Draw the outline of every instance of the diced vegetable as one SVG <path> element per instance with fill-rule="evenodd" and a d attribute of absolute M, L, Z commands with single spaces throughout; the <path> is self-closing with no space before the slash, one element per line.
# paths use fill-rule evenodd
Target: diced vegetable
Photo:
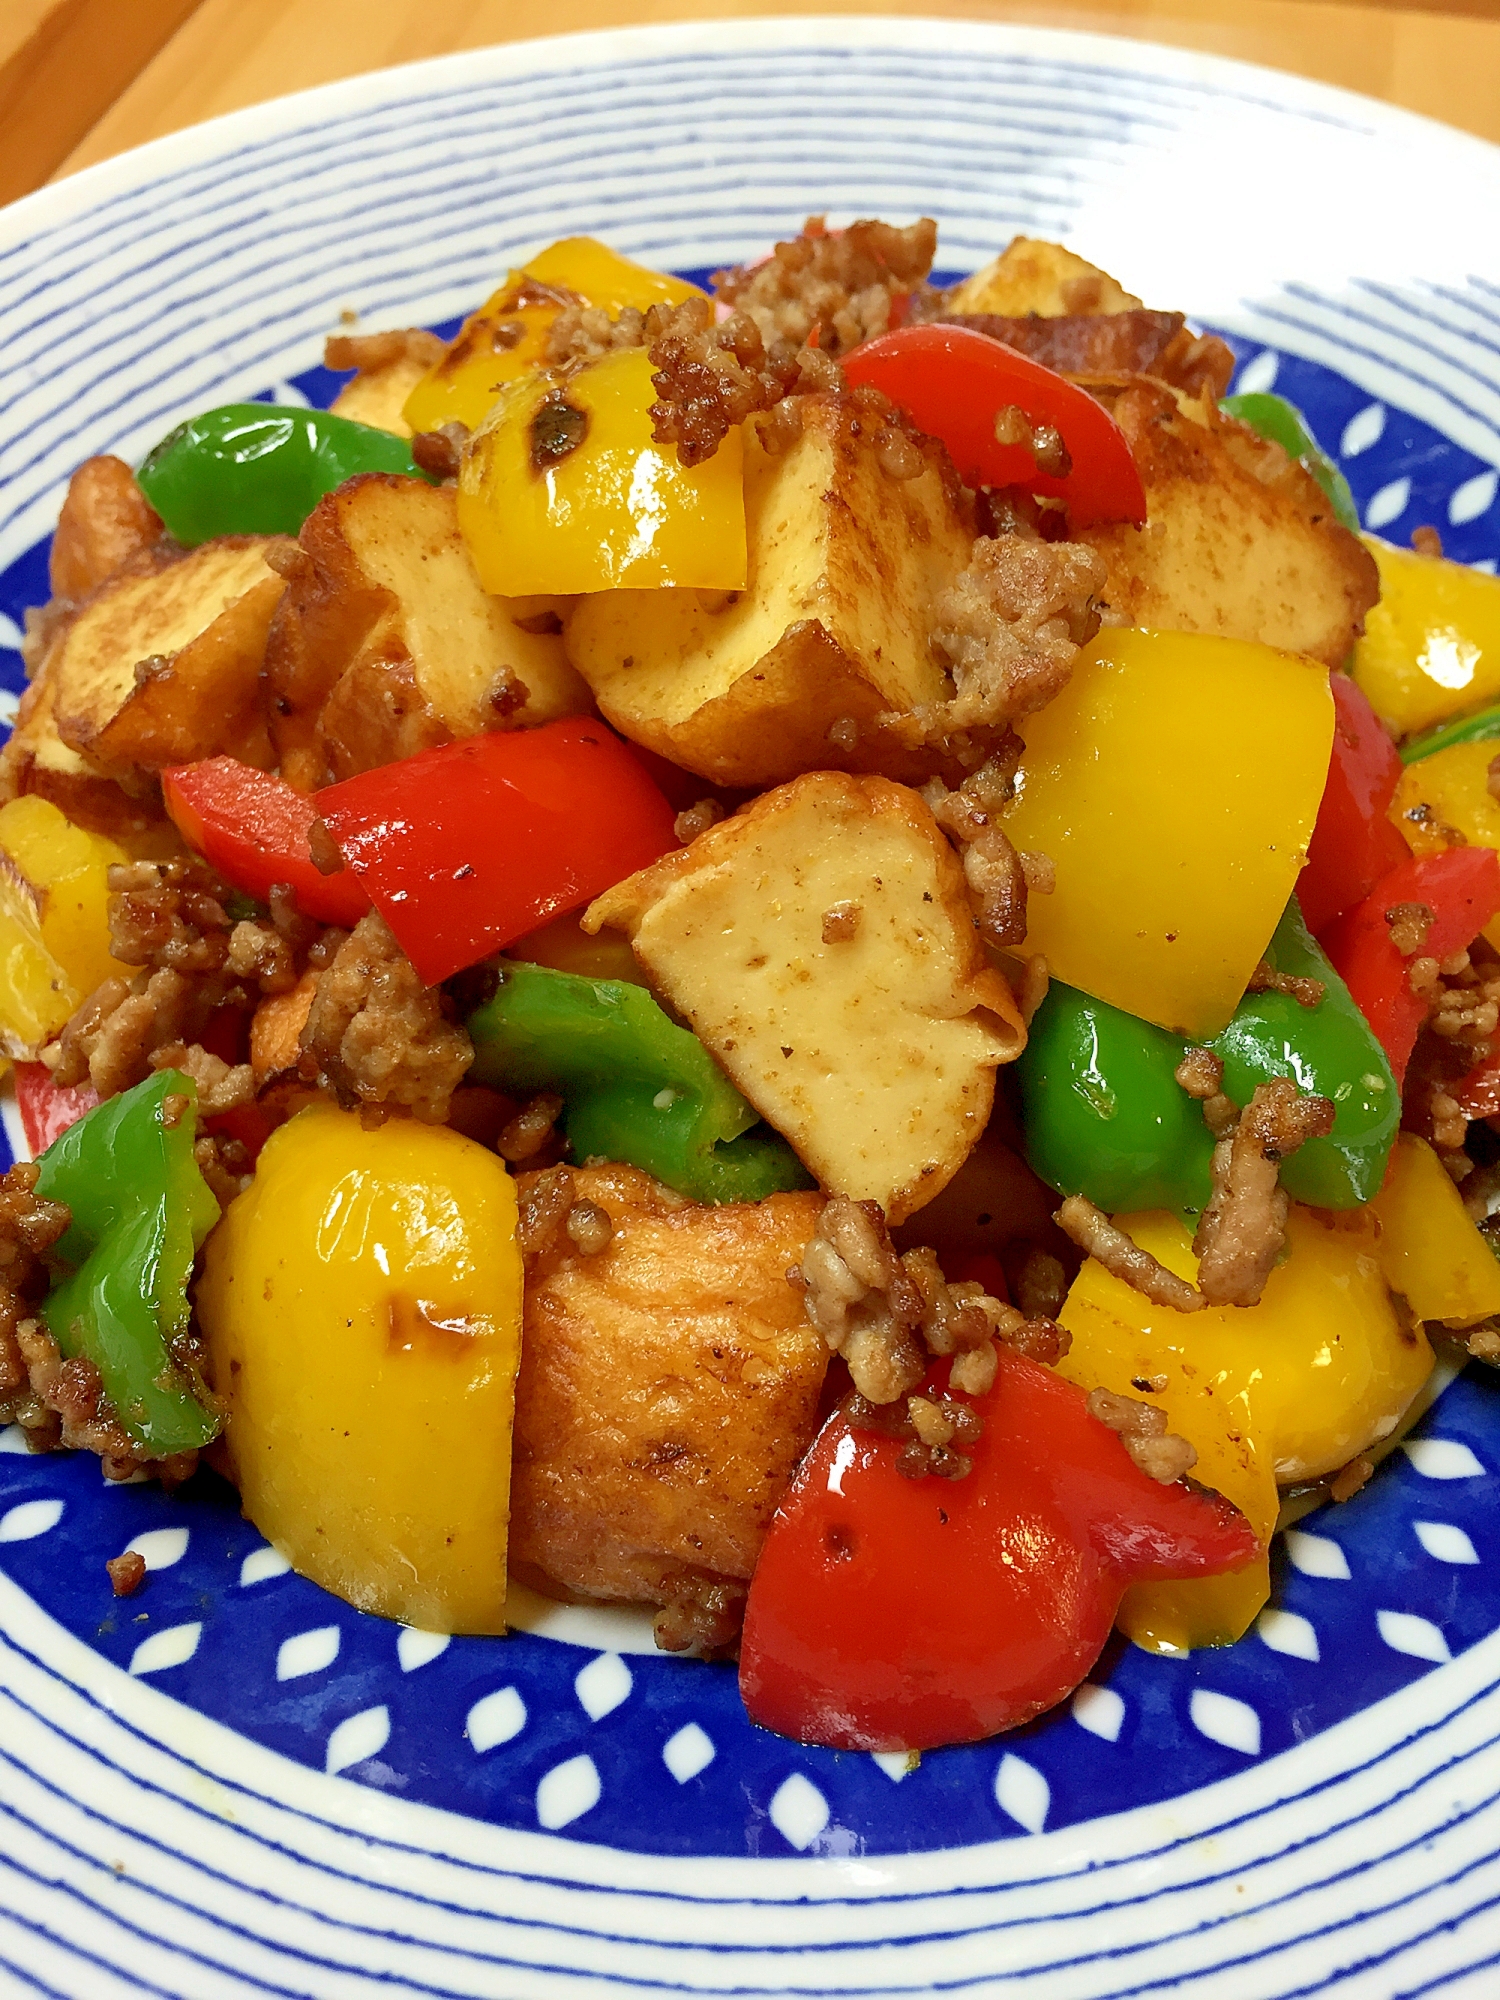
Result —
<path fill-rule="evenodd" d="M 219 1421 L 173 1348 L 190 1327 L 187 1286 L 195 1255 L 221 1213 L 194 1160 L 196 1085 L 183 1073 L 166 1068 L 134 1088 L 105 1101 L 62 1132 L 41 1159 L 37 1193 L 71 1208 L 73 1224 L 55 1248 L 62 1274 L 44 1302 L 43 1317 L 63 1356 L 93 1362 L 125 1432 L 151 1456 L 162 1457 L 203 1447 L 218 1433 Z"/>
<path fill-rule="evenodd" d="M 347 869 L 325 876 L 312 864 L 308 833 L 320 814 L 314 799 L 275 776 L 223 756 L 162 772 L 163 803 L 185 841 L 231 884 L 263 902 L 276 882 L 291 885 L 303 914 L 334 924 L 350 927 L 370 908 L 370 897 L 356 875 Z"/>
<path fill-rule="evenodd" d="M 1428 1006 L 1411 988 L 1409 958 L 1402 957 L 1391 937 L 1389 916 L 1401 904 L 1424 906 L 1434 916 L 1422 942 L 1422 954 L 1440 960 L 1467 948 L 1500 910 L 1500 857 L 1490 848 L 1457 847 L 1423 858 L 1413 858 L 1384 879 L 1367 899 L 1336 922 L 1322 940 L 1328 956 L 1379 1039 L 1400 1087 Z"/>
<path fill-rule="evenodd" d="M 902 328 L 865 343 L 844 359 L 845 377 L 856 386 L 867 384 L 884 391 L 925 432 L 944 440 L 962 477 L 971 485 L 1013 486 L 1066 501 L 1074 528 L 1119 520 L 1143 525 L 1147 512 L 1145 494 L 1127 440 L 1111 416 L 1085 391 L 1039 363 L 969 328 L 934 324 Z M 997 439 L 995 422 L 1007 408 L 1018 408 L 1033 425 L 1056 428 L 1072 466 L 1063 474 L 1040 472 L 1030 451 Z"/>
<path fill-rule="evenodd" d="M 514 1184 L 494 1153 L 452 1131 L 403 1118 L 366 1131 L 357 1116 L 324 1102 L 302 1112 L 268 1139 L 251 1188 L 233 1204 L 209 1248 L 196 1298 L 217 1390 L 229 1400 L 225 1437 L 246 1514 L 298 1569 L 359 1607 L 427 1630 L 495 1633 L 505 1630 L 506 1546 L 514 1385 L 520 1342 L 522 1276 Z"/>
<path fill-rule="evenodd" d="M 1191 1475 L 1240 1507 L 1261 1543 L 1261 1558 L 1234 1574 L 1188 1583 L 1152 1583 L 1129 1591 L 1120 1609 L 1120 1629 L 1149 1650 L 1173 1652 L 1232 1641 L 1247 1629 L 1269 1594 L 1265 1549 L 1278 1516 L 1278 1485 L 1315 1480 L 1338 1469 L 1390 1432 L 1428 1377 L 1433 1357 L 1424 1335 L 1397 1318 L 1381 1275 L 1379 1225 L 1367 1212 L 1331 1220 L 1294 1205 L 1288 1220 L 1288 1248 L 1255 1307 L 1212 1307 L 1188 1316 L 1153 1303 L 1090 1260 L 1083 1265 L 1060 1317 L 1073 1342 L 1058 1371 L 1080 1385 L 1140 1398 L 1139 1381 L 1166 1380 L 1149 1398 L 1199 1454 Z M 1176 1218 L 1157 1214 L 1119 1218 L 1131 1237 L 1178 1275 L 1191 1280 L 1197 1271 L 1187 1232 Z"/>
<path fill-rule="evenodd" d="M 18 1062 L 14 1069 L 16 1099 L 28 1150 L 33 1158 L 37 1158 L 66 1130 L 100 1103 L 98 1094 L 89 1083 L 62 1088 L 54 1082 L 52 1072 L 40 1062 Z"/>
<path fill-rule="evenodd" d="M 1026 744 L 1018 800 L 1005 817 L 1005 830 L 1018 850 L 1041 850 L 1055 863 L 1055 893 L 1031 897 L 1026 950 L 1043 953 L 1054 976 L 1145 1019 L 1201 1040 L 1218 1032 L 1232 1015 L 1296 885 L 1326 779 L 1334 719 L 1326 672 L 1304 659 L 1253 644 L 1198 635 L 1107 630 L 1080 656 L 1068 685 L 1044 710 L 1019 725 Z"/>
<path fill-rule="evenodd" d="M 737 590 L 747 581 L 741 431 L 732 428 L 712 457 L 691 469 L 680 464 L 675 448 L 655 443 L 649 412 L 657 397 L 645 348 L 612 351 L 564 379 L 538 371 L 508 386 L 464 449 L 459 476 L 458 521 L 485 590 L 505 596 L 667 587 Z"/>
<path fill-rule="evenodd" d="M 1365 897 L 1381 878 L 1405 860 L 1405 852 L 1386 814 L 1401 778 L 1401 762 L 1391 738 L 1370 707 L 1367 697 L 1348 675 L 1336 671 L 1330 678 L 1335 711 L 1332 756 L 1305 867 L 1297 879 L 1297 898 L 1309 929 L 1318 935 L 1333 919 Z"/>
<path fill-rule="evenodd" d="M 1390 816 L 1408 852 L 1419 857 L 1440 855 L 1461 844 L 1500 851 L 1500 804 L 1489 789 L 1488 770 L 1500 746 L 1492 740 L 1476 737 L 1451 743 L 1405 768 L 1392 802 Z M 1491 921 L 1483 932 L 1492 944 L 1500 940 L 1500 921 Z"/>
<path fill-rule="evenodd" d="M 72 824 L 54 804 L 33 795 L 14 798 L 0 809 L 0 1045 L 12 1058 L 33 1055 L 58 1032 L 87 995 L 106 978 L 126 971 L 111 956 L 106 906 L 108 868 L 128 858 L 114 842 Z"/>
<path fill-rule="evenodd" d="M 760 1116 L 727 1079 L 694 1035 L 672 1023 L 644 987 L 619 981 L 587 979 L 537 965 L 509 962 L 497 994 L 465 1023 L 476 1048 L 470 1079 L 513 1094 L 553 1089 L 565 1097 L 563 1125 L 575 1159 L 598 1157 L 639 1166 L 660 1181 L 700 1202 L 756 1201 L 769 1194 L 811 1185 L 794 1152 L 773 1132 L 752 1130 Z"/>
<path fill-rule="evenodd" d="M 1400 1134 L 1389 1179 L 1372 1205 L 1380 1226 L 1379 1254 L 1382 1271 L 1391 1290 L 1403 1296 L 1416 1318 L 1462 1325 L 1500 1312 L 1500 1262 L 1466 1211 L 1459 1190 L 1431 1147 L 1414 1133 Z"/>
<path fill-rule="evenodd" d="M 1301 464 L 1322 487 L 1340 524 L 1358 534 L 1361 524 L 1349 485 L 1342 472 L 1320 447 L 1302 411 L 1285 399 L 1270 392 L 1250 392 L 1230 395 L 1221 399 L 1220 408 L 1262 436 L 1280 445 L 1292 459 Z"/>
<path fill-rule="evenodd" d="M 434 749 L 346 780 L 315 795 L 317 808 L 340 850 L 425 982 L 434 985 L 558 915 L 580 907 L 617 881 L 677 846 L 672 810 L 630 750 L 600 722 L 566 719 L 535 730 L 485 735 Z"/>
<path fill-rule="evenodd" d="M 1207 1202 L 1213 1141 L 1199 1105 L 1174 1080 L 1187 1045 L 1182 1039 L 1053 980 L 1019 1061 L 1028 1160 L 1039 1175 L 1063 1194 L 1083 1193 L 1108 1213 L 1163 1208 L 1194 1216 Z M 1303 1090 L 1329 1097 L 1336 1107 L 1332 1134 L 1310 1140 L 1282 1163 L 1281 1179 L 1294 1198 L 1334 1210 L 1358 1207 L 1379 1189 L 1400 1120 L 1400 1093 L 1379 1042 L 1331 964 L 1309 935 L 1293 898 L 1265 954 L 1271 968 L 1282 975 L 1321 982 L 1325 994 L 1314 1008 L 1274 989 L 1246 994 L 1228 1025 L 1206 1045 L 1224 1061 L 1224 1090 L 1241 1106 L 1270 1078 L 1293 1075 Z"/>
<path fill-rule="evenodd" d="M 505 386 L 544 364 L 549 330 L 566 303 L 602 309 L 615 318 L 627 306 L 644 310 L 655 304 L 677 305 L 700 294 L 697 286 L 633 263 L 593 238 L 575 237 L 556 242 L 507 279 L 464 326 L 440 361 L 418 383 L 406 401 L 404 416 L 414 432 L 435 430 L 452 420 L 477 429 Z"/>
<path fill-rule="evenodd" d="M 1377 713 L 1396 736 L 1405 736 L 1500 698 L 1500 580 L 1464 565 L 1400 549 L 1367 535 L 1365 541 L 1378 563 L 1381 586 L 1380 602 L 1368 613 L 1363 637 L 1356 643 L 1351 670 Z"/>
<path fill-rule="evenodd" d="M 1027 1721 L 1059 1701 L 1082 1679 L 1104 1645 L 1124 1586 L 1143 1579 L 1200 1577 L 1255 1561 L 1256 1537 L 1243 1517 L 1219 1497 L 1153 1481 L 1134 1465 L 1119 1438 L 1086 1412 L 1084 1395 L 1049 1370 L 1002 1348 L 995 1388 L 973 1402 L 984 1432 L 966 1451 L 974 1467 L 962 1480 L 908 1479 L 896 1467 L 900 1446 L 890 1437 L 852 1429 L 842 1409 L 833 1414 L 803 1462 L 772 1524 L 751 1585 L 741 1650 L 740 1689 L 752 1719 L 787 1736 L 836 1748 L 891 1751 L 973 1741 Z M 923 1388 L 928 1397 L 942 1394 L 948 1366 L 942 1363 Z"/>
<path fill-rule="evenodd" d="M 408 442 L 388 432 L 322 411 L 255 403 L 225 405 L 194 417 L 172 431 L 146 455 L 137 476 L 142 491 L 174 538 L 188 548 L 220 535 L 296 534 L 318 499 L 356 473 L 377 471 L 425 478 L 413 460 Z"/>

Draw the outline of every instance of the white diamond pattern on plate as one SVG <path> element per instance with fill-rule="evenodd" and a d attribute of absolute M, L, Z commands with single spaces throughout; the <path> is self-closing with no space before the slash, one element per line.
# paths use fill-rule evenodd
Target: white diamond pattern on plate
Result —
<path fill-rule="evenodd" d="M 1325 1580 L 1349 1580 L 1351 1575 L 1346 1555 L 1339 1544 L 1329 1538 L 1289 1528 L 1285 1536 L 1286 1551 L 1293 1566 L 1304 1575 Z"/>
<path fill-rule="evenodd" d="M 1386 408 L 1378 402 L 1368 405 L 1349 420 L 1344 429 L 1339 446 L 1339 455 L 1343 458 L 1354 457 L 1376 444 L 1384 433 L 1386 418 Z"/>
<path fill-rule="evenodd" d="M 326 1670 L 337 1657 L 340 1649 L 340 1632 L 337 1626 L 330 1625 L 311 1629 L 284 1640 L 278 1650 L 275 1669 L 277 1681 L 283 1681 L 304 1677 Z"/>
<path fill-rule="evenodd" d="M 1433 1521 L 1415 1521 L 1412 1525 L 1420 1545 L 1429 1556 L 1438 1561 L 1453 1565 L 1477 1565 L 1480 1559 L 1471 1539 L 1465 1530 L 1453 1524 Z"/>
<path fill-rule="evenodd" d="M 409 1674 L 439 1657 L 447 1650 L 451 1642 L 450 1635 L 406 1627 L 400 1631 L 397 1642 L 398 1662 L 403 1672 Z"/>
<path fill-rule="evenodd" d="M 1433 1437 L 1407 1440 L 1402 1448 L 1415 1470 L 1423 1477 L 1434 1480 L 1455 1480 L 1483 1476 L 1485 1467 L 1468 1445 L 1458 1440 Z"/>
<path fill-rule="evenodd" d="M 1261 1727 L 1259 1715 L 1248 1703 L 1214 1690 L 1198 1688 L 1193 1691 L 1190 1702 L 1190 1714 L 1194 1727 L 1209 1740 L 1247 1756 L 1259 1756 L 1261 1744 Z"/>
<path fill-rule="evenodd" d="M 1072 1718 L 1084 1729 L 1101 1740 L 1113 1743 L 1118 1741 L 1125 1718 L 1125 1703 L 1117 1691 L 1085 1682 L 1074 1694 L 1071 1705 Z"/>
<path fill-rule="evenodd" d="M 1435 1664 L 1445 1664 L 1452 1655 L 1442 1631 L 1429 1620 L 1410 1613 L 1382 1610 L 1377 1613 L 1377 1626 L 1383 1642 L 1394 1651 Z"/>
<path fill-rule="evenodd" d="M 128 1671 L 135 1676 L 157 1673 L 184 1664 L 194 1656 L 198 1648 L 202 1630 L 201 1621 L 194 1621 L 165 1629 L 146 1638 L 135 1648 Z"/>
<path fill-rule="evenodd" d="M 1494 502 L 1500 483 L 1500 475 L 1494 468 L 1473 476 L 1459 485 L 1451 494 L 1448 507 L 1448 519 L 1453 526 L 1462 526 L 1484 514 Z"/>
<path fill-rule="evenodd" d="M 1035 1766 L 1011 1753 L 1005 1753 L 998 1766 L 994 1783 L 995 1796 L 1002 1810 L 1029 1833 L 1038 1834 L 1043 1830 L 1051 1802 L 1050 1788 L 1047 1779 Z"/>
<path fill-rule="evenodd" d="M 1319 1643 L 1315 1629 L 1309 1620 L 1300 1614 L 1269 1607 L 1256 1620 L 1256 1631 L 1262 1642 L 1274 1652 L 1316 1663 L 1320 1657 Z"/>
<path fill-rule="evenodd" d="M 1403 476 L 1382 486 L 1371 496 L 1364 510 L 1364 524 L 1371 529 L 1378 529 L 1397 519 L 1405 510 L 1410 500 L 1411 480 Z"/>
<path fill-rule="evenodd" d="M 831 1816 L 830 1806 L 822 1793 L 801 1772 L 794 1772 L 780 1786 L 770 1802 L 769 1815 L 772 1823 L 785 1840 L 800 1852 L 805 1851 L 825 1831 Z"/>
<path fill-rule="evenodd" d="M 872 1761 L 893 1783 L 900 1783 L 918 1767 L 918 1753 L 906 1751 L 871 1752 Z"/>
<path fill-rule="evenodd" d="M 536 1811 L 539 1824 L 544 1830 L 555 1831 L 570 1824 L 597 1805 L 602 1795 L 602 1786 L 596 1766 L 588 1755 L 579 1755 L 551 1769 L 539 1783 L 536 1795 Z"/>
<path fill-rule="evenodd" d="M 1233 386 L 1236 394 L 1264 393 L 1274 388 L 1279 366 L 1279 356 L 1273 349 L 1266 349 L 1246 365 Z"/>
<path fill-rule="evenodd" d="M 696 1722 L 689 1722 L 677 1731 L 662 1748 L 662 1759 L 668 1771 L 679 1785 L 686 1783 L 706 1769 L 716 1756 L 715 1746 L 704 1730 Z"/>
<path fill-rule="evenodd" d="M 291 1568 L 289 1560 L 277 1550 L 267 1545 L 252 1551 L 243 1560 L 239 1576 L 240 1587 L 248 1587 L 287 1574 Z"/>
<path fill-rule="evenodd" d="M 615 1710 L 628 1698 L 633 1686 L 633 1680 L 629 1669 L 618 1653 L 602 1653 L 580 1670 L 574 1684 L 578 1700 L 592 1721 L 598 1721 Z"/>
<path fill-rule="evenodd" d="M 390 1720 L 388 1708 L 381 1704 L 344 1719 L 331 1734 L 326 1748 L 325 1769 L 331 1775 L 335 1775 L 375 1756 L 385 1747 L 390 1735 Z"/>
<path fill-rule="evenodd" d="M 477 1755 L 515 1738 L 526 1725 L 527 1711 L 523 1700 L 516 1688 L 507 1685 L 484 1696 L 468 1710 L 464 1732 Z"/>
<path fill-rule="evenodd" d="M 137 1536 L 128 1544 L 126 1552 L 133 1552 L 141 1555 L 150 1571 L 161 1571 L 178 1563 L 187 1552 L 191 1532 L 185 1527 L 175 1526 L 145 1532 Z"/>
<path fill-rule="evenodd" d="M 34 1539 L 54 1528 L 63 1516 L 64 1504 L 60 1499 L 48 1498 L 28 1501 L 11 1508 L 0 1519 L 0 1542 L 16 1542 Z"/>

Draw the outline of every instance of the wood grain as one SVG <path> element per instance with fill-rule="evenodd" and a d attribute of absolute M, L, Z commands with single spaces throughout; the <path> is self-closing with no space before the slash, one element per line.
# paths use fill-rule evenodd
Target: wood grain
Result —
<path fill-rule="evenodd" d="M 198 0 L 2 0 L 0 16 L 0 202 L 7 201 L 45 181 L 193 12 Z"/>
<path fill-rule="evenodd" d="M 63 163 L 65 172 L 193 122 L 292 90 L 401 62 L 534 36 L 637 22 L 779 13 L 909 13 L 921 11 L 911 0 L 203 0 L 182 29 Z M 1230 56 L 1352 88 L 1500 140 L 1500 0 L 1454 0 L 1482 12 L 1433 13 L 1422 0 L 1377 5 L 1331 0 L 1098 0 L 1039 6 L 1022 0 L 943 0 L 943 15 L 1115 33 Z"/>

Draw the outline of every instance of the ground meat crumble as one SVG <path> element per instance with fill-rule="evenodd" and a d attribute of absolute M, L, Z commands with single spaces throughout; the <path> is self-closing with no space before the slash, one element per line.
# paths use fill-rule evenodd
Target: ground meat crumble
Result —
<path fill-rule="evenodd" d="M 993 1386 L 998 1364 L 997 1337 L 1035 1360 L 1052 1363 L 1067 1351 L 1068 1335 L 1050 1319 L 1034 1319 L 990 1296 L 978 1282 L 948 1283 L 934 1251 L 924 1246 L 897 1255 L 878 1204 L 836 1195 L 827 1201 L 801 1264 L 787 1275 L 802 1289 L 807 1317 L 847 1366 L 854 1388 L 851 1421 L 906 1440 L 901 1469 L 913 1477 L 929 1471 L 948 1477 L 963 1477 L 971 1467 L 962 1447 L 980 1436 L 981 1419 L 963 1404 L 914 1396 L 933 1357 L 951 1357 L 949 1388 L 965 1396 L 982 1396 Z"/>
<path fill-rule="evenodd" d="M 820 350 L 835 357 L 890 328 L 894 298 L 919 288 L 930 269 L 937 242 L 937 224 L 927 217 L 902 229 L 878 220 L 858 220 L 839 232 L 829 232 L 823 217 L 810 217 L 797 237 L 778 243 L 765 261 L 716 273 L 714 282 L 717 298 L 749 315 L 767 342 L 782 340 L 801 347 L 817 327 Z"/>
<path fill-rule="evenodd" d="M 1201 1218 L 1193 1246 L 1199 1258 L 1198 1284 L 1205 1301 L 1217 1305 L 1251 1305 L 1257 1303 L 1283 1245 L 1289 1198 L 1279 1184 L 1279 1164 L 1308 1140 L 1331 1132 L 1336 1108 L 1328 1098 L 1301 1093 L 1291 1078 L 1274 1078 L 1258 1086 L 1233 1131 L 1217 1141 L 1213 1157 L 1213 1194 Z"/>
<path fill-rule="evenodd" d="M 1089 1413 L 1118 1435 L 1135 1464 L 1149 1477 L 1162 1484 L 1170 1484 L 1185 1476 L 1197 1461 L 1196 1449 L 1185 1438 L 1169 1432 L 1166 1413 L 1155 1405 L 1096 1387 L 1086 1399 Z"/>
<path fill-rule="evenodd" d="M 473 1047 L 462 1027 L 447 1018 L 442 991 L 426 987 L 378 912 L 371 911 L 341 943 L 331 964 L 321 972 L 301 1039 L 301 1075 L 332 1093 L 345 1107 L 405 1111 L 426 1123 L 444 1123 L 453 1093 L 473 1060 Z"/>

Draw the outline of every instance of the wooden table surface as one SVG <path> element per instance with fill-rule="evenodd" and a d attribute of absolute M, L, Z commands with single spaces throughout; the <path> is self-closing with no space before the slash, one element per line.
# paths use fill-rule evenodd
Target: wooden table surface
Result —
<path fill-rule="evenodd" d="M 538 35 L 648 21 L 774 13 L 931 13 L 1114 33 L 1236 57 L 1362 91 L 1500 141 L 1500 0 L 1097 0 L 1030 5 L 1029 0 L 942 0 L 930 10 L 911 0 L 546 0 L 2 0 L 0 15 L 0 201 L 177 128 L 293 90 L 408 60 Z"/>

